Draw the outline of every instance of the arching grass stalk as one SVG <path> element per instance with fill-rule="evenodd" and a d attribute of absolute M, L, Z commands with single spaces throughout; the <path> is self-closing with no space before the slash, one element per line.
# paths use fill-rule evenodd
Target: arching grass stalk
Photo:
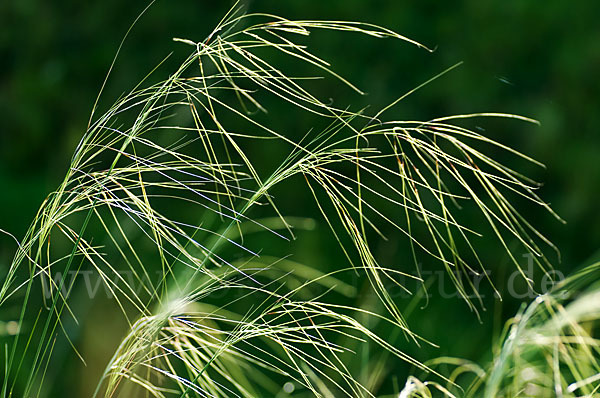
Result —
<path fill-rule="evenodd" d="M 246 397 L 277 393 L 276 377 L 289 378 L 314 396 L 371 396 L 371 391 L 356 380 L 344 359 L 352 349 L 338 342 L 367 340 L 421 369 L 434 371 L 399 349 L 357 320 L 365 316 L 399 329 L 415 344 L 425 340 L 411 332 L 390 289 L 402 276 L 420 280 L 418 274 L 380 264 L 368 243 L 368 236 L 383 236 L 383 224 L 399 232 L 411 242 L 413 256 L 424 253 L 440 263 L 448 272 L 460 295 L 476 310 L 470 298 L 474 285 L 463 282 L 460 273 L 484 271 L 471 238 L 480 234 L 459 221 L 458 203 L 472 201 L 516 265 L 507 241 L 519 242 L 543 269 L 548 267 L 541 245 L 553 245 L 516 210 L 507 194 L 517 194 L 554 212 L 535 194 L 535 183 L 485 152 L 498 149 L 535 163 L 532 159 L 483 135 L 454 124 L 459 118 L 504 117 L 535 122 L 525 117 L 496 113 L 467 114 L 421 121 L 385 120 L 405 95 L 374 114 L 338 108 L 317 98 L 306 86 L 314 77 L 292 76 L 274 62 L 281 54 L 336 78 L 356 92 L 362 92 L 296 39 L 320 28 L 400 40 L 423 47 L 418 43 L 385 28 L 363 23 L 313 20 L 293 21 L 267 14 L 243 14 L 235 6 L 205 40 L 174 39 L 192 47 L 192 53 L 167 80 L 145 87 L 138 85 L 90 125 L 76 150 L 66 177 L 59 189 L 44 202 L 14 258 L 0 292 L 0 305 L 21 300 L 22 337 L 14 339 L 7 362 L 3 393 L 43 396 L 59 330 L 70 344 L 69 324 L 84 316 L 72 308 L 73 284 L 64 289 L 67 274 L 74 268 L 94 270 L 113 297 L 130 329 L 116 350 L 95 390 L 97 396 L 135 396 L 139 390 L 156 397 L 179 396 Z M 385 312 L 379 313 L 329 300 L 329 291 L 349 292 L 348 285 L 336 277 L 347 265 L 328 273 L 304 265 L 285 270 L 286 257 L 266 261 L 265 247 L 252 247 L 243 237 L 260 230 L 281 241 L 293 238 L 293 225 L 276 204 L 273 190 L 292 179 L 304 183 L 352 268 L 370 283 Z M 315 130 L 300 139 L 273 126 L 262 103 L 277 99 L 291 111 L 314 118 Z M 287 153 L 273 171 L 257 167 L 264 154 L 247 150 L 249 143 L 274 141 Z M 41 279 L 51 288 L 48 305 L 37 305 L 32 288 Z M 254 213 L 256 207 L 270 208 L 269 222 L 262 222 Z M 225 305 L 210 303 L 211 298 L 220 293 L 233 296 Z M 314 286 L 327 287 L 326 291 L 311 296 Z M 19 273 L 28 264 L 30 272 L 24 277 Z M 121 271 L 127 270 L 133 278 L 124 278 Z"/>
<path fill-rule="evenodd" d="M 597 329 L 600 322 L 600 290 L 598 284 L 600 273 L 600 264 L 593 264 L 575 273 L 555 286 L 551 292 L 539 296 L 528 305 L 523 307 L 507 324 L 499 342 L 499 350 L 489 365 L 483 367 L 468 361 L 452 358 L 441 358 L 428 364 L 433 367 L 441 364 L 450 365 L 456 369 L 449 378 L 453 382 L 444 386 L 435 382 L 423 382 L 414 377 L 409 378 L 401 394 L 402 397 L 411 398 L 430 396 L 434 389 L 442 390 L 445 396 L 484 397 L 488 398 L 525 396 L 530 397 L 589 397 L 597 395 L 600 390 L 600 343 L 597 337 Z"/>

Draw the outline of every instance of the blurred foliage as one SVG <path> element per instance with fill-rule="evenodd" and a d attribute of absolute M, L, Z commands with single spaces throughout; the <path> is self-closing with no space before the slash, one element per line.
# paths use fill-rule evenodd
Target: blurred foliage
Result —
<path fill-rule="evenodd" d="M 367 98 L 354 97 L 344 86 L 326 84 L 318 89 L 340 104 L 368 102 L 381 107 L 457 62 L 465 64 L 406 98 L 394 110 L 396 119 L 416 120 L 459 113 L 494 111 L 520 114 L 540 120 L 542 127 L 484 119 L 480 125 L 470 125 L 497 140 L 510 145 L 548 165 L 546 170 L 525 165 L 526 173 L 545 184 L 540 193 L 568 223 L 565 227 L 527 201 L 516 203 L 561 250 L 562 262 L 553 256 L 556 268 L 567 274 L 578 265 L 599 257 L 600 217 L 597 200 L 600 194 L 600 94 L 600 81 L 595 77 L 600 67 L 600 3 L 594 1 L 564 2 L 477 1 L 451 2 L 428 1 L 414 2 L 341 0 L 284 2 L 271 0 L 249 1 L 250 10 L 277 14 L 294 19 L 360 20 L 385 26 L 436 49 L 431 53 L 397 42 L 371 40 L 356 36 L 352 42 L 336 33 L 320 33 L 313 38 L 318 54 L 325 54 L 337 71 L 361 88 L 369 87 Z M 60 183 L 78 140 L 85 130 L 93 104 L 122 36 L 147 2 L 106 0 L 101 2 L 6 0 L 0 6 L 0 228 L 22 237 L 42 200 Z M 188 49 L 172 42 L 173 36 L 202 40 L 231 5 L 230 1 L 168 1 L 158 0 L 135 27 L 122 52 L 100 103 L 101 112 L 142 78 L 171 51 L 186 53 Z M 437 343 L 441 348 L 414 347 L 401 336 L 392 341 L 420 360 L 446 355 L 477 360 L 491 355 L 491 344 L 507 319 L 520 307 L 520 300 L 506 295 L 504 301 L 495 300 L 490 287 L 482 283 L 485 311 L 480 313 L 481 321 L 456 297 L 452 305 L 438 296 L 414 305 L 407 320 L 414 331 Z M 328 249 L 331 243 L 326 226 L 318 225 L 324 239 L 297 239 L 294 258 L 305 263 L 324 264 L 341 260 L 340 252 Z M 484 258 L 500 291 L 510 272 L 508 257 L 491 244 Z M 412 269 L 408 244 L 398 235 L 379 250 L 393 265 Z M 8 237 L 0 239 L 0 270 L 4 269 L 16 247 Z M 290 184 L 288 190 L 277 193 L 286 213 L 294 215 L 295 192 Z M 300 137 L 311 127 L 306 120 L 297 120 L 293 134 Z M 401 385 L 410 368 L 399 361 L 395 369 Z M 269 116 L 284 125 L 287 114 L 271 108 Z M 103 347 L 83 348 L 83 352 L 103 358 Z M 115 325 L 115 340 L 123 337 L 122 325 Z M 161 71 L 170 71 L 177 61 L 169 59 Z M 263 168 L 268 168 L 269 156 L 265 156 Z M 85 342 L 106 341 L 99 337 Z M 317 208 L 307 210 L 317 215 Z"/>

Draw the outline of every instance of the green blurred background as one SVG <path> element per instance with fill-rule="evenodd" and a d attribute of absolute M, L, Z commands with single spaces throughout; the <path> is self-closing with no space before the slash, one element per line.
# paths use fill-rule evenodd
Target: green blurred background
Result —
<path fill-rule="evenodd" d="M 566 273 L 599 258 L 600 235 L 600 78 L 600 2 L 482 1 L 443 2 L 437 1 L 402 2 L 396 1 L 318 0 L 288 1 L 256 0 L 248 2 L 251 11 L 272 13 L 293 19 L 359 20 L 383 25 L 435 49 L 433 54 L 403 43 L 335 33 L 318 34 L 310 43 L 317 53 L 330 61 L 334 69 L 369 94 L 346 100 L 347 91 L 336 85 L 322 85 L 320 95 L 360 105 L 369 103 L 379 108 L 461 60 L 465 63 L 407 98 L 393 110 L 393 119 L 425 119 L 453 114 L 491 111 L 521 114 L 541 121 L 541 126 L 483 120 L 474 121 L 472 126 L 490 137 L 510 145 L 547 165 L 547 169 L 524 165 L 525 174 L 545 183 L 539 194 L 568 222 L 564 226 L 529 202 L 518 202 L 519 208 L 561 249 L 562 261 L 551 255 L 556 268 Z M 94 102 L 119 43 L 129 26 L 148 2 L 104 0 L 100 2 L 7 0 L 0 2 L 0 227 L 21 239 L 44 197 L 61 182 L 72 153 L 85 129 Z M 147 74 L 166 54 L 182 47 L 172 42 L 172 36 L 202 40 L 232 4 L 227 1 L 170 1 L 158 0 L 135 27 L 117 63 L 101 104 L 108 105 Z M 479 361 L 489 357 L 491 344 L 504 322 L 519 308 L 520 299 L 508 297 L 501 302 L 492 298 L 490 287 L 483 286 L 487 311 L 481 312 L 481 323 L 458 298 L 448 305 L 447 299 L 433 297 L 425 308 L 415 310 L 408 322 L 414 330 L 440 345 L 440 349 L 402 347 L 421 360 L 445 354 Z M 495 274 L 499 289 L 507 278 L 508 259 L 499 247 L 491 246 L 485 254 L 485 266 Z M 302 242 L 303 262 L 317 261 L 310 253 L 323 253 L 318 262 L 338 261 L 317 236 Z M 3 234 L 0 239 L 0 269 L 5 270 L 16 245 Z M 407 246 L 401 242 L 388 257 L 406 255 Z M 286 123 L 285 115 L 270 109 L 274 123 Z M 398 363 L 398 377 L 404 378 L 410 369 Z M 280 193 L 282 200 L 296 195 L 291 184 L 289 191 Z M 316 234 L 327 234 L 327 228 L 318 228 Z"/>

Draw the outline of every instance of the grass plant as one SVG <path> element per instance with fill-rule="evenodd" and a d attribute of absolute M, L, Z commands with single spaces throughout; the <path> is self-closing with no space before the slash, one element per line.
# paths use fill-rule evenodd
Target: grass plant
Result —
<path fill-rule="evenodd" d="M 413 333 L 390 286 L 403 287 L 406 277 L 423 284 L 418 268 L 400 269 L 378 261 L 372 243 L 386 238 L 384 230 L 398 230 L 413 247 L 407 258 L 426 258 L 446 270 L 459 294 L 473 311 L 478 310 L 477 288 L 459 275 L 485 272 L 475 240 L 481 237 L 480 226 L 461 223 L 461 207 L 475 208 L 498 244 L 504 248 L 518 270 L 515 245 L 530 253 L 543 271 L 552 269 L 543 252 L 553 244 L 512 204 L 514 196 L 534 202 L 559 218 L 535 192 L 539 185 L 505 163 L 495 160 L 499 151 L 537 165 L 537 161 L 481 133 L 461 126 L 463 119 L 490 117 L 537 123 L 524 116 L 488 112 L 403 121 L 394 119 L 394 110 L 411 91 L 381 109 L 341 107 L 320 98 L 310 90 L 324 78 L 336 80 L 360 95 L 364 92 L 336 72 L 328 62 L 311 52 L 307 37 L 317 29 L 403 41 L 408 45 L 428 48 L 411 39 L 376 25 L 341 21 L 295 20 L 259 13 L 245 13 L 235 5 L 206 39 L 175 38 L 174 45 L 189 47 L 189 56 L 164 81 L 155 77 L 165 74 L 161 65 L 99 117 L 96 105 L 87 129 L 73 155 L 63 182 L 44 201 L 20 245 L 0 287 L 0 308 L 15 310 L 18 330 L 4 352 L 3 396 L 45 397 L 52 389 L 56 368 L 64 356 L 85 358 L 78 350 L 78 338 L 87 324 L 101 321 L 85 316 L 93 303 L 88 284 L 68 277 L 74 273 L 94 272 L 115 303 L 110 314 L 128 327 L 94 387 L 94 397 L 256 397 L 277 396 L 358 397 L 374 396 L 377 371 L 364 380 L 349 363 L 357 347 L 367 343 L 410 364 L 436 381 L 424 382 L 411 375 L 399 397 L 464 394 L 483 390 L 483 396 L 550 396 L 548 392 L 596 394 L 598 377 L 597 343 L 587 331 L 590 314 L 598 314 L 598 293 L 589 293 L 566 304 L 558 292 L 541 297 L 518 314 L 508 328 L 496 360 L 489 369 L 456 359 L 457 374 L 442 374 L 435 369 L 441 360 L 423 363 L 387 341 L 372 324 L 396 329 L 411 345 L 431 344 L 426 338 Z M 271 248 L 289 245 L 312 231 L 317 223 L 328 227 L 344 258 L 330 270 L 299 263 Z M 286 184 L 310 198 L 323 217 L 319 220 L 300 214 L 287 216 L 277 196 L 278 186 Z M 379 312 L 347 304 L 346 297 L 357 297 L 357 286 L 343 278 L 347 274 L 368 282 L 382 308 Z M 287 127 L 271 124 L 267 102 L 280 101 L 290 108 Z M 294 117 L 313 120 L 314 128 L 300 136 L 294 132 Z M 297 76 L 285 71 L 291 61 L 312 68 L 313 75 Z M 472 385 L 460 387 L 459 373 L 470 373 Z M 273 158 L 274 168 L 256 167 L 262 157 Z M 290 380 L 283 388 L 277 380 Z"/>

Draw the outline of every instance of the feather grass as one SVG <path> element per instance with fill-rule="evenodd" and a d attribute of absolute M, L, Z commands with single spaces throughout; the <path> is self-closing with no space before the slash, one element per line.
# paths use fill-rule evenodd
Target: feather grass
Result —
<path fill-rule="evenodd" d="M 59 332 L 71 341 L 64 324 L 76 320 L 72 295 L 76 286 L 67 282 L 69 272 L 90 269 L 97 273 L 117 304 L 130 327 L 98 382 L 95 396 L 135 396 L 140 390 L 154 397 L 200 396 L 247 397 L 278 393 L 271 375 L 283 375 L 317 396 L 373 396 L 340 359 L 349 349 L 334 342 L 342 338 L 372 342 L 424 371 L 436 372 L 379 337 L 357 316 L 378 319 L 401 331 L 415 344 L 425 341 L 411 331 L 388 287 L 410 272 L 381 265 L 372 252 L 367 236 L 379 235 L 386 224 L 406 235 L 416 253 L 427 253 L 447 270 L 461 296 L 476 310 L 470 296 L 474 288 L 455 275 L 459 272 L 484 272 L 472 240 L 479 232 L 459 222 L 458 207 L 473 203 L 518 267 L 507 242 L 515 240 L 534 255 L 541 268 L 550 268 L 541 245 L 553 245 L 512 205 L 509 195 L 520 195 L 555 213 L 535 194 L 536 183 L 493 158 L 489 151 L 502 150 L 535 163 L 533 159 L 481 134 L 453 124 L 458 118 L 499 117 L 536 122 L 521 116 L 493 113 L 466 114 L 423 121 L 398 121 L 382 119 L 404 96 L 371 116 L 363 110 L 340 109 L 317 98 L 305 85 L 306 77 L 292 77 L 271 61 L 265 50 L 286 55 L 342 82 L 358 93 L 363 93 L 295 39 L 320 29 L 402 40 L 412 45 L 425 46 L 385 28 L 356 22 L 303 20 L 294 21 L 267 14 L 244 14 L 236 5 L 204 41 L 176 38 L 175 42 L 192 47 L 190 55 L 167 80 L 146 86 L 142 82 L 91 123 L 73 155 L 66 178 L 41 206 L 17 252 L 0 290 L 0 306 L 20 301 L 19 331 L 7 351 L 3 395 L 43 396 Z M 301 178 L 354 270 L 368 280 L 385 310 L 385 315 L 328 301 L 328 293 L 311 297 L 306 291 L 316 284 L 350 295 L 356 289 L 335 279 L 335 273 L 323 273 L 308 265 L 286 264 L 286 258 L 270 259 L 246 243 L 249 231 L 262 231 L 284 241 L 294 238 L 294 221 L 281 214 L 272 191 L 286 181 Z M 269 125 L 262 101 L 268 95 L 330 126 L 299 140 Z M 248 141 L 277 140 L 288 147 L 288 155 L 270 174 L 255 168 L 255 154 L 246 149 Z M 433 386 L 446 393 L 448 388 L 411 379 L 407 385 L 413 394 Z M 51 292 L 43 305 L 37 305 L 34 289 L 39 281 Z M 210 295 L 240 293 L 226 305 L 210 305 Z M 269 222 L 254 217 L 253 210 L 259 206 L 270 209 Z M 416 239 L 415 228 L 426 229 L 429 239 Z M 235 303 L 251 303 L 241 314 Z M 587 389 L 584 378 L 572 388 Z M 154 266 L 161 270 L 157 276 L 148 273 Z M 132 278 L 121 275 L 124 268 Z"/>
<path fill-rule="evenodd" d="M 506 325 L 499 342 L 499 348 L 485 371 L 480 365 L 454 358 L 440 358 L 428 364 L 433 367 L 443 364 L 456 368 L 448 379 L 453 382 L 445 386 L 435 382 L 424 382 L 413 376 L 409 378 L 400 397 L 430 397 L 435 388 L 444 392 L 444 396 L 487 397 L 595 397 L 600 389 L 600 347 L 598 337 L 598 327 L 600 319 L 600 291 L 599 280 L 600 264 L 596 263 L 579 271 L 557 284 L 549 293 L 539 296 L 528 305 L 524 305 L 521 309 Z M 460 377 L 463 382 L 455 383 Z"/>

